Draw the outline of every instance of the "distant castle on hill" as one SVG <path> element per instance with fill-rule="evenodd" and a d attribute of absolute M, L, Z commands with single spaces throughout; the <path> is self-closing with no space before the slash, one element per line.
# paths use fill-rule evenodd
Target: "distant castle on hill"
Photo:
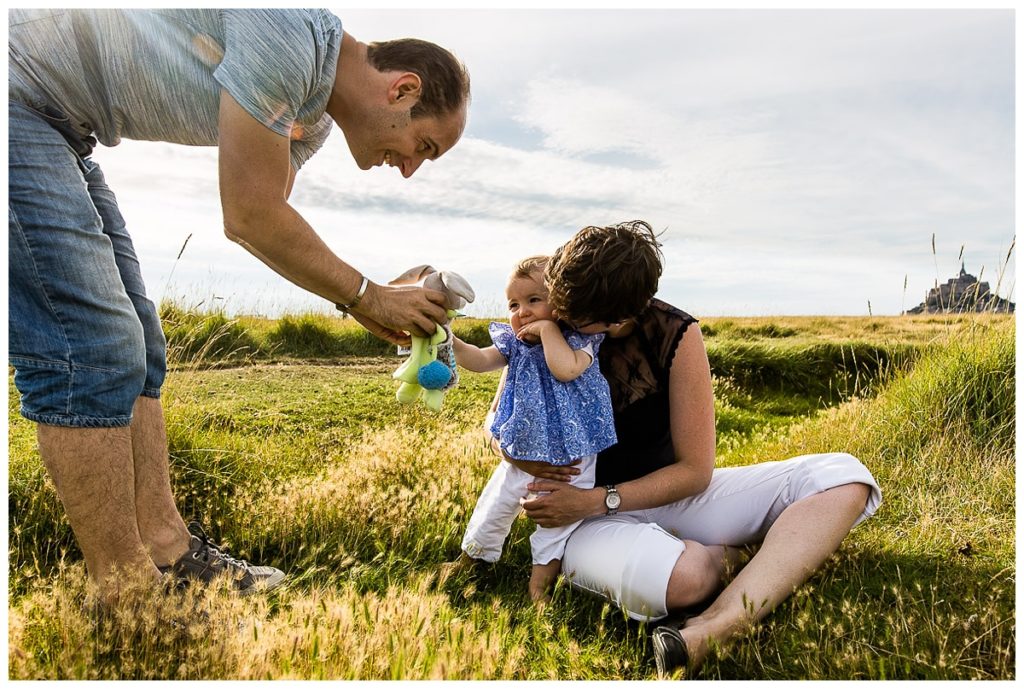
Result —
<path fill-rule="evenodd" d="M 1015 312 L 1015 304 L 992 293 L 987 282 L 979 282 L 976 277 L 968 274 L 962 264 L 959 276 L 929 290 L 923 303 L 907 311 L 907 314 L 984 312 L 1011 313 Z"/>

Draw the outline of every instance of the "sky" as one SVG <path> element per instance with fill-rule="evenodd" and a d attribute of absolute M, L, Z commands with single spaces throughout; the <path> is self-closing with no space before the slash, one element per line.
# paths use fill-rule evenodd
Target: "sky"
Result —
<path fill-rule="evenodd" d="M 643 218 L 662 234 L 666 264 L 658 296 L 696 315 L 895 315 L 920 303 L 929 288 L 958 274 L 961 264 L 1005 297 L 1015 298 L 1014 224 L 1014 14 L 1009 10 L 336 10 L 345 30 L 362 42 L 415 35 L 455 51 L 471 70 L 473 98 L 464 138 L 455 148 L 405 181 L 396 169 L 358 170 L 338 128 L 297 177 L 291 202 L 338 255 L 378 283 L 424 263 L 463 274 L 478 297 L 464 312 L 481 317 L 502 316 L 506 276 L 518 258 L 555 249 L 582 226 Z M 331 305 L 284 280 L 223 235 L 216 180 L 216 149 L 127 141 L 94 154 L 116 194 L 136 245 L 151 298 L 264 315 L 331 310 Z"/>

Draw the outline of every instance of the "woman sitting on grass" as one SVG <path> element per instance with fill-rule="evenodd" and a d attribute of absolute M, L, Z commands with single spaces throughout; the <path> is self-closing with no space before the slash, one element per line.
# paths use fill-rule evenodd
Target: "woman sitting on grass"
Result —
<path fill-rule="evenodd" d="M 477 373 L 507 368 L 492 411 L 485 425 L 506 460 L 514 458 L 523 464 L 548 467 L 576 463 L 570 484 L 585 489 L 593 488 L 595 454 L 616 442 L 608 384 L 601 375 L 595 360 L 603 335 L 565 331 L 553 320 L 543 276 L 547 256 L 533 256 L 518 263 L 506 286 L 510 324 L 491 323 L 489 330 L 494 345 L 482 349 L 454 337 L 455 356 L 460 366 Z M 464 570 L 481 560 L 494 563 L 501 555 L 503 543 L 521 509 L 520 502 L 533 475 L 503 460 L 496 468 L 477 503 L 465 535 L 459 560 L 446 568 L 449 573 Z M 530 538 L 533 564 L 528 592 L 533 600 L 542 603 L 559 571 L 566 540 L 577 524 L 569 522 L 553 527 L 539 527 Z"/>
<path fill-rule="evenodd" d="M 527 515 L 542 527 L 555 527 L 584 520 L 567 541 L 562 566 L 572 585 L 610 598 L 632 618 L 651 622 L 702 603 L 716 593 L 739 560 L 738 546 L 761 543 L 759 550 L 704 611 L 679 623 L 656 628 L 651 637 L 659 673 L 700 666 L 713 643 L 721 645 L 751 627 L 790 594 L 835 551 L 850 529 L 876 511 L 882 495 L 870 472 L 853 456 L 843 453 L 816 454 L 749 466 L 715 469 L 715 421 L 710 369 L 699 326 L 693 317 L 653 297 L 662 271 L 660 245 L 647 222 L 638 221 L 607 227 L 585 227 L 552 256 L 545 273 L 555 314 L 580 333 L 607 334 L 598 359 L 611 390 L 618 444 L 598 454 L 595 488 L 582 488 L 569 483 L 577 468 L 515 461 L 519 468 L 538 477 L 526 488 L 542 495 L 523 502 Z"/>

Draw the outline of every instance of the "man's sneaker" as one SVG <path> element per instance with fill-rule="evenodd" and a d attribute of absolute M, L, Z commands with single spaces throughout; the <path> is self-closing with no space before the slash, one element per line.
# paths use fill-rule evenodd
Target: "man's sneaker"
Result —
<path fill-rule="evenodd" d="M 652 631 L 652 644 L 659 678 L 664 679 L 669 677 L 673 671 L 681 668 L 685 669 L 688 663 L 688 652 L 678 629 L 673 626 L 661 626 Z"/>
<path fill-rule="evenodd" d="M 286 576 L 282 571 L 270 566 L 258 566 L 230 556 L 219 546 L 211 542 L 198 522 L 192 522 L 187 526 L 191 535 L 189 548 L 176 563 L 158 568 L 163 572 L 172 572 L 177 577 L 178 585 L 184 587 L 193 581 L 208 583 L 219 575 L 224 574 L 232 579 L 235 590 L 244 595 L 260 591 L 269 591 L 279 586 Z"/>

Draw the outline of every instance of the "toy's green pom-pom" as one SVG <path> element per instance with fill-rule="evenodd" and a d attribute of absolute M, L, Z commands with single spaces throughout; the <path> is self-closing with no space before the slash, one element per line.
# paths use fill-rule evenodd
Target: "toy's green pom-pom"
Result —
<path fill-rule="evenodd" d="M 452 375 L 451 370 L 441 362 L 436 360 L 418 369 L 417 380 L 422 387 L 431 390 L 437 390 L 446 386 L 451 379 Z"/>

